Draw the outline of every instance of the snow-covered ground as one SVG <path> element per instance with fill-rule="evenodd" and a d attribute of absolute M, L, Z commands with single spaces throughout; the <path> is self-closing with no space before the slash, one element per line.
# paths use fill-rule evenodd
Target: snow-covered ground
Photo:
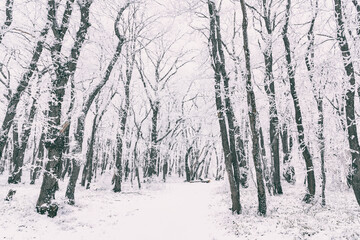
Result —
<path fill-rule="evenodd" d="M 294 186 L 284 183 L 285 194 L 281 196 L 268 196 L 268 214 L 266 218 L 256 215 L 257 199 L 255 188 L 251 188 L 241 191 L 241 199 L 244 212 L 240 215 L 232 215 L 229 210 L 230 204 L 228 188 L 226 181 L 205 183 L 186 183 L 177 179 L 170 179 L 167 183 L 155 182 L 143 184 L 143 189 L 139 190 L 128 183 L 124 184 L 122 193 L 116 194 L 112 192 L 108 176 L 100 179 L 92 185 L 92 189 L 86 190 L 78 185 L 76 193 L 76 206 L 65 205 L 64 191 L 67 183 L 60 182 L 60 190 L 56 195 L 60 208 L 57 217 L 53 218 L 37 214 L 35 210 L 35 205 L 40 188 L 40 181 L 35 185 L 23 184 L 11 186 L 7 185 L 5 176 L 0 176 L 0 196 L 4 198 L 11 187 L 17 191 L 12 202 L 0 201 L 0 239 L 121 239 L 128 240 L 157 239 L 207 240 L 246 239 L 360 239 L 360 210 L 351 191 L 335 192 L 327 191 L 327 206 L 323 208 L 318 202 L 314 205 L 302 204 L 301 199 L 303 192 L 298 190 L 300 185 Z"/>

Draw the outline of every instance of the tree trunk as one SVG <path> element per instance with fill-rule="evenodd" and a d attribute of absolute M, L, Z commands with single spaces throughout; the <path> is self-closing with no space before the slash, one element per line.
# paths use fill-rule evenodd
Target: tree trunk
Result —
<path fill-rule="evenodd" d="M 291 164 L 291 155 L 292 143 L 292 139 L 291 135 L 288 135 L 288 126 L 285 124 L 283 124 L 282 129 L 282 133 L 281 137 L 282 141 L 283 157 L 283 166 L 284 164 L 283 175 L 284 177 L 287 182 L 293 184 L 296 182 L 295 175 L 295 170 L 294 168 Z"/>
<path fill-rule="evenodd" d="M 8 29 L 11 25 L 13 21 L 13 8 L 14 0 L 6 0 L 6 5 L 5 3 L 6 11 L 5 9 L 6 18 L 4 22 L 3 26 L 1 26 L 0 31 L 0 44 L 2 41 L 4 36 Z"/>
<path fill-rule="evenodd" d="M 66 122 L 63 126 L 63 129 L 59 132 L 59 128 L 61 120 L 62 105 L 65 92 L 65 87 L 69 80 L 74 76 L 82 47 L 86 39 L 87 31 L 90 26 L 89 21 L 89 12 L 92 2 L 79 3 L 81 16 L 81 20 L 79 28 L 76 34 L 75 42 L 70 52 L 70 56 L 66 62 L 63 62 L 61 55 L 62 42 L 67 31 L 68 25 L 63 25 L 62 23 L 61 32 L 57 27 L 53 26 L 53 32 L 56 38 L 54 44 L 51 48 L 52 58 L 54 62 L 56 77 L 52 82 L 52 89 L 51 89 L 54 99 L 49 102 L 48 122 L 49 128 L 47 135 L 47 141 L 45 142 L 45 146 L 48 150 L 48 159 L 46 170 L 51 172 L 45 172 L 41 190 L 37 205 L 37 209 L 45 203 L 50 204 L 46 196 L 48 191 L 56 191 L 55 185 L 60 177 L 58 169 L 64 148 L 64 132 L 70 123 Z M 67 18 L 66 23 L 71 15 L 72 9 L 72 3 L 69 2 L 64 13 L 63 22 L 64 24 L 64 18 Z M 73 198 L 69 198 L 69 187 L 66 192 L 66 195 L 69 199 L 69 203 L 73 205 Z M 75 160 L 73 158 L 73 173 L 78 171 Z M 74 178 L 70 177 L 69 185 L 75 186 Z"/>
<path fill-rule="evenodd" d="M 189 156 L 191 152 L 193 147 L 191 145 L 191 147 L 187 149 L 185 157 L 185 165 L 186 181 L 189 182 L 190 182 L 191 178 L 191 175 L 189 165 Z"/>
<path fill-rule="evenodd" d="M 313 94 L 317 104 L 318 116 L 318 128 L 317 135 L 319 148 L 320 152 L 321 166 L 321 174 L 322 184 L 321 182 L 322 190 L 322 200 L 321 205 L 324 206 L 326 205 L 325 192 L 326 179 L 325 168 L 324 164 L 325 164 L 325 150 L 324 127 L 324 123 L 323 100 L 323 91 L 325 90 L 325 86 L 322 88 L 315 85 L 314 79 L 314 75 L 315 63 L 314 64 L 315 54 L 314 44 L 315 42 L 314 27 L 316 18 L 318 13 L 318 1 L 316 1 L 315 12 L 314 16 L 313 16 L 307 36 L 309 41 L 309 46 L 308 44 L 307 52 L 305 57 L 305 61 L 309 75 L 309 79 L 313 86 Z"/>
<path fill-rule="evenodd" d="M 291 51 L 290 42 L 288 38 L 288 28 L 290 13 L 291 0 L 287 0 L 286 12 L 285 19 L 285 23 L 282 34 L 284 44 L 286 52 L 287 70 L 290 83 L 290 90 L 293 100 L 294 107 L 295 111 L 295 120 L 297 125 L 298 137 L 299 146 L 306 164 L 307 176 L 307 192 L 303 200 L 307 203 L 310 203 L 314 197 L 316 188 L 315 187 L 315 179 L 313 163 L 311 154 L 305 141 L 305 137 L 304 128 L 302 122 L 302 116 L 299 99 L 296 91 L 295 72 L 292 63 Z"/>
<path fill-rule="evenodd" d="M 215 96 L 218 120 L 219 122 L 221 136 L 223 151 L 225 159 L 225 167 L 230 185 L 232 205 L 231 211 L 238 214 L 241 213 L 240 194 L 239 188 L 240 174 L 236 156 L 233 119 L 231 115 L 231 109 L 228 110 L 224 116 L 224 107 L 221 90 L 221 78 L 223 77 L 224 88 L 227 95 L 225 98 L 225 104 L 227 108 L 231 105 L 229 97 L 228 86 L 228 81 L 224 66 L 219 58 L 219 55 L 223 54 L 219 48 L 222 43 L 221 41 L 220 28 L 220 20 L 215 5 L 213 1 L 208 0 L 208 6 L 210 18 L 210 37 L 211 47 L 210 51 L 212 60 L 212 66 L 214 71 L 215 85 Z M 230 131 L 228 131 L 225 117 L 227 119 Z"/>
<path fill-rule="evenodd" d="M 259 142 L 260 144 L 259 127 L 259 118 L 256 106 L 255 97 L 252 84 L 251 75 L 250 54 L 247 29 L 248 27 L 248 21 L 245 2 L 244 0 L 240 0 L 241 7 L 243 15 L 243 19 L 242 26 L 243 32 L 244 50 L 246 66 L 246 85 L 249 119 L 252 136 L 253 149 L 252 151 L 253 157 L 256 173 L 257 186 L 258 194 L 258 203 L 259 201 L 258 210 L 259 214 L 263 216 L 266 215 L 267 206 L 266 205 L 266 196 L 264 182 L 262 172 L 260 149 Z"/>
<path fill-rule="evenodd" d="M 237 159 L 239 163 L 240 173 L 240 183 L 242 187 L 247 188 L 248 188 L 248 173 L 249 169 L 246 157 L 244 142 L 240 135 L 240 127 L 238 126 L 235 127 L 236 141 L 236 145 Z"/>
<path fill-rule="evenodd" d="M 356 199 L 360 206 L 360 168 L 359 170 L 360 162 L 360 148 L 358 138 L 356 121 L 355 112 L 355 105 L 354 101 L 355 95 L 355 74 L 352 60 L 349 47 L 345 33 L 345 25 L 343 20 L 343 16 L 341 2 L 340 0 L 334 0 L 335 8 L 335 17 L 337 24 L 337 39 L 342 54 L 345 71 L 349 81 L 349 88 L 346 94 L 346 104 L 345 109 L 347 126 L 348 140 L 351 153 L 352 163 L 352 184 Z"/>
<path fill-rule="evenodd" d="M 260 138 L 260 145 L 261 157 L 263 165 L 263 174 L 266 186 L 270 195 L 272 195 L 273 189 L 273 183 L 272 181 L 273 179 L 271 175 L 273 171 L 270 171 L 268 164 L 268 160 L 266 156 L 266 151 L 265 147 L 263 134 L 262 127 L 260 127 L 260 132 L 259 130 Z"/>
<path fill-rule="evenodd" d="M 16 114 L 16 110 L 22 94 L 26 89 L 34 73 L 37 69 L 37 64 L 43 51 L 43 47 L 45 43 L 47 35 L 51 26 L 52 21 L 51 12 L 53 10 L 52 4 L 54 4 L 54 0 L 48 0 L 48 8 L 47 21 L 44 28 L 41 30 L 39 39 L 33 52 L 32 58 L 27 70 L 23 75 L 16 90 L 12 95 L 7 106 L 7 108 L 4 119 L 2 124 L 0 138 L 0 157 L 1 159 L 8 137 L 8 135 L 11 125 Z"/>
<path fill-rule="evenodd" d="M 155 174 L 156 174 L 156 167 L 158 156 L 157 137 L 158 134 L 157 129 L 157 125 L 159 110 L 159 104 L 160 104 L 157 100 L 152 107 L 152 113 L 153 111 L 152 120 L 151 139 L 150 158 L 148 169 L 148 177 L 150 177 Z"/>

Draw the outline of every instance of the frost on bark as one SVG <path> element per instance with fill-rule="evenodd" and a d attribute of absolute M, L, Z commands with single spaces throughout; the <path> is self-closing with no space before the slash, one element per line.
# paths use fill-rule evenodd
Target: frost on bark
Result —
<path fill-rule="evenodd" d="M 49 0 L 47 6 L 48 9 L 47 20 L 43 29 L 41 30 L 39 38 L 33 52 L 32 58 L 28 66 L 26 71 L 23 75 L 19 82 L 19 84 L 13 94 L 10 96 L 5 115 L 1 128 L 0 133 L 0 158 L 2 157 L 5 146 L 8 138 L 8 134 L 10 129 L 13 122 L 14 117 L 15 117 L 18 104 L 23 93 L 27 88 L 30 81 L 37 69 L 37 65 L 44 48 L 45 41 L 52 23 L 52 15 L 54 0 Z"/>
<path fill-rule="evenodd" d="M 285 24 L 283 28 L 282 35 L 283 40 L 286 53 L 285 53 L 287 65 L 287 70 L 288 76 L 290 83 L 290 91 L 292 96 L 295 112 L 295 119 L 297 127 L 297 134 L 299 146 L 304 159 L 306 164 L 307 176 L 307 192 L 303 200 L 308 203 L 310 203 L 314 197 L 315 193 L 315 179 L 313 163 L 312 156 L 307 145 L 305 141 L 305 136 L 304 127 L 302 121 L 302 114 L 299 99 L 297 95 L 296 87 L 295 74 L 294 66 L 292 64 L 292 60 L 290 42 L 288 36 L 288 29 L 290 14 L 291 0 L 287 0 L 285 20 Z"/>
<path fill-rule="evenodd" d="M 351 151 L 352 167 L 351 175 L 352 184 L 356 199 L 360 206 L 360 168 L 359 170 L 360 162 L 360 148 L 358 138 L 356 121 L 355 112 L 355 81 L 356 83 L 354 68 L 347 39 L 345 33 L 345 24 L 343 18 L 342 7 L 341 0 L 334 0 L 335 13 L 335 17 L 337 25 L 337 39 L 342 55 L 345 72 L 348 78 L 349 87 L 346 93 L 346 101 L 345 112 L 346 116 L 347 130 L 349 146 Z"/>
<path fill-rule="evenodd" d="M 325 168 L 325 147 L 324 126 L 324 122 L 323 101 L 323 97 L 325 86 L 317 87 L 314 81 L 314 75 L 315 65 L 314 61 L 315 57 L 315 51 L 314 47 L 315 39 L 314 28 L 316 19 L 318 12 L 318 1 L 316 0 L 315 4 L 315 12 L 311 21 L 309 30 L 307 34 L 307 39 L 308 37 L 309 44 L 307 48 L 307 52 L 305 57 L 305 61 L 307 68 L 309 76 L 310 81 L 313 87 L 313 94 L 316 101 L 318 113 L 318 129 L 317 134 L 318 144 L 320 152 L 321 172 L 321 178 L 322 182 L 321 183 L 322 191 L 321 195 L 322 199 L 321 205 L 324 206 L 326 205 L 325 192 L 326 179 Z"/>
<path fill-rule="evenodd" d="M 95 98 L 109 79 L 111 75 L 112 71 L 120 56 L 123 44 L 125 40 L 123 36 L 119 34 L 118 25 L 119 21 L 122 14 L 128 5 L 127 5 L 119 10 L 114 26 L 116 35 L 118 39 L 118 43 L 114 54 L 110 62 L 107 67 L 105 74 L 102 80 L 94 89 L 89 95 L 86 100 L 81 111 L 80 115 L 77 120 L 77 126 L 75 134 L 75 147 L 72 151 L 73 156 L 78 156 L 82 151 L 82 145 L 85 126 L 85 122 L 86 116 Z M 68 203 L 72 205 L 75 203 L 75 189 L 80 170 L 80 163 L 79 159 L 73 158 L 72 161 L 73 165 L 73 169 L 71 174 L 69 183 L 67 187 L 66 196 L 68 199 Z M 88 22 L 88 15 L 87 20 Z"/>
<path fill-rule="evenodd" d="M 6 13 L 6 18 L 2 26 L 1 25 L 0 34 L 0 43 L 1 43 L 8 29 L 11 25 L 13 21 L 13 8 L 14 0 L 6 0 L 5 7 L 6 5 L 5 15 Z"/>
<path fill-rule="evenodd" d="M 53 44 L 50 49 L 55 73 L 55 77 L 52 81 L 51 93 L 54 98 L 49 102 L 48 123 L 49 128 L 46 134 L 45 147 L 48 151 L 48 160 L 46 164 L 40 194 L 36 205 L 39 213 L 44 213 L 43 208 L 50 209 L 51 198 L 54 197 L 58 187 L 58 180 L 61 176 L 59 169 L 60 167 L 64 145 L 65 132 L 70 123 L 67 121 L 61 126 L 61 116 L 63 99 L 65 94 L 65 87 L 69 80 L 74 76 L 82 47 L 86 39 L 87 31 L 90 26 L 89 19 L 89 12 L 92 1 L 78 2 L 80 9 L 80 25 L 77 31 L 73 45 L 70 51 L 70 56 L 64 61 L 62 55 L 62 47 L 63 41 L 68 29 L 70 18 L 72 13 L 74 0 L 67 0 L 61 23 L 59 26 L 56 19 L 56 6 L 51 13 L 52 27 L 52 31 L 55 39 Z"/>
<path fill-rule="evenodd" d="M 263 176 L 262 171 L 260 147 L 260 136 L 259 131 L 260 127 L 259 122 L 259 118 L 256 105 L 255 96 L 253 89 L 251 75 L 250 55 L 248 35 L 248 20 L 245 1 L 244 0 L 240 0 L 241 7 L 243 18 L 242 24 L 243 36 L 243 43 L 246 67 L 246 75 L 245 73 L 246 80 L 246 84 L 247 98 L 249 119 L 252 136 L 252 141 L 253 147 L 252 152 L 256 173 L 256 179 L 258 195 L 258 213 L 263 216 L 266 215 L 267 208 L 266 201 L 266 196 Z"/>
<path fill-rule="evenodd" d="M 230 186 L 232 205 L 231 211 L 239 214 L 241 213 L 240 192 L 239 188 L 240 182 L 240 169 L 237 160 L 235 142 L 235 131 L 233 111 L 230 100 L 229 85 L 229 78 L 226 72 L 225 67 L 224 54 L 222 48 L 222 44 L 220 30 L 220 19 L 214 2 L 209 0 L 208 3 L 208 7 L 210 18 L 210 34 L 209 38 L 210 46 L 210 53 L 212 61 L 212 67 L 214 71 L 215 85 L 215 98 L 218 118 L 220 129 L 221 139 L 225 161 L 225 166 Z M 224 92 L 223 94 L 221 89 L 223 85 Z M 225 97 L 221 97 L 224 93 Z"/>

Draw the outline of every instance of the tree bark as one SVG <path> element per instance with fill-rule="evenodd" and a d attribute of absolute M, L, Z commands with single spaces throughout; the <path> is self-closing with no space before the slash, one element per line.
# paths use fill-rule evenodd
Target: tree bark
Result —
<path fill-rule="evenodd" d="M 305 136 L 304 129 L 302 121 L 302 116 L 299 99 L 297 95 L 296 88 L 295 73 L 294 68 L 292 64 L 292 60 L 290 42 L 288 38 L 288 27 L 290 15 L 291 0 L 287 0 L 285 20 L 285 26 L 284 24 L 282 35 L 286 53 L 287 69 L 289 79 L 290 83 L 290 90 L 293 100 L 294 107 L 295 111 L 295 120 L 297 125 L 298 137 L 299 146 L 306 164 L 307 176 L 307 192 L 303 200 L 308 203 L 310 203 L 314 197 L 316 188 L 315 187 L 315 180 L 314 169 L 313 165 L 312 156 L 305 141 Z"/>
<path fill-rule="evenodd" d="M 63 40 L 68 28 L 68 24 L 72 11 L 72 6 L 73 0 L 68 0 L 65 9 L 61 26 L 54 25 L 56 21 L 55 12 L 53 12 L 53 26 L 52 29 L 55 36 L 55 42 L 51 49 L 51 53 L 55 69 L 56 77 L 52 82 L 52 89 L 51 89 L 54 99 L 49 102 L 48 122 L 49 128 L 46 141 L 45 146 L 48 151 L 48 160 L 39 197 L 37 204 L 37 208 L 40 213 L 39 208 L 44 204 L 48 205 L 51 201 L 47 197 L 47 192 L 51 191 L 53 195 L 57 189 L 58 180 L 61 176 L 59 174 L 59 164 L 62 157 L 64 146 L 64 132 L 70 123 L 66 122 L 63 126 L 63 130 L 59 131 L 59 128 L 61 120 L 62 104 L 65 93 L 65 87 L 68 82 L 68 80 L 74 76 L 82 47 L 86 39 L 87 31 L 90 26 L 89 17 L 90 7 L 93 1 L 88 1 L 81 3 L 79 3 L 81 16 L 81 20 L 79 28 L 76 34 L 75 40 L 70 52 L 70 56 L 66 62 L 63 62 L 63 57 L 61 57 L 61 50 Z M 73 172 L 76 172 L 77 168 L 73 164 Z M 73 184 L 72 179 L 70 176 L 70 184 Z M 68 203 L 72 203 L 70 199 Z M 68 195 L 68 188 L 67 190 L 67 197 Z"/>
<path fill-rule="evenodd" d="M 16 110 L 22 94 L 25 90 L 29 84 L 29 82 L 33 76 L 35 71 L 37 70 L 37 64 L 41 56 L 46 39 L 48 33 L 52 22 L 52 18 L 51 11 L 53 11 L 53 6 L 54 0 L 48 0 L 48 5 L 47 3 L 48 8 L 47 21 L 43 29 L 41 30 L 39 39 L 37 43 L 33 52 L 32 58 L 26 72 L 23 75 L 16 90 L 12 95 L 9 101 L 3 122 L 1 127 L 0 140 L 0 158 L 2 157 L 3 153 L 8 137 L 8 135 L 11 125 L 16 114 Z"/>
<path fill-rule="evenodd" d="M 350 86 L 346 93 L 346 104 L 345 108 L 347 128 L 349 147 L 350 147 L 352 162 L 352 184 L 356 199 L 360 206 L 360 168 L 359 170 L 360 162 L 360 148 L 358 139 L 357 128 L 355 113 L 355 105 L 354 101 L 355 97 L 355 82 L 356 82 L 354 69 L 349 47 L 345 33 L 345 25 L 343 19 L 341 0 L 334 0 L 335 12 L 335 17 L 337 25 L 337 39 L 342 55 L 344 67 Z"/>
<path fill-rule="evenodd" d="M 1 43 L 8 29 L 11 25 L 13 21 L 13 8 L 14 0 L 6 0 L 6 5 L 5 3 L 6 8 L 5 12 L 6 16 L 6 18 L 0 30 L 0 43 Z"/>
<path fill-rule="evenodd" d="M 243 20 L 242 25 L 243 33 L 244 51 L 246 66 L 246 84 L 247 98 L 249 119 L 252 136 L 253 149 L 252 151 L 253 157 L 256 173 L 257 186 L 258 194 L 258 211 L 260 215 L 265 216 L 267 211 L 266 200 L 266 196 L 264 182 L 262 172 L 260 149 L 259 142 L 260 144 L 259 127 L 259 118 L 256 106 L 255 97 L 252 84 L 251 75 L 250 54 L 247 29 L 248 27 L 248 21 L 245 2 L 244 0 L 240 0 L 241 8 L 243 16 Z"/>
<path fill-rule="evenodd" d="M 239 214 L 241 213 L 240 194 L 239 187 L 240 175 L 236 155 L 234 134 L 233 116 L 231 116 L 231 112 L 224 110 L 225 106 L 229 107 L 230 103 L 228 88 L 228 79 L 227 74 L 223 71 L 225 70 L 224 66 L 221 62 L 222 56 L 221 48 L 218 47 L 221 45 L 220 24 L 219 16 L 216 9 L 215 4 L 213 1 L 208 0 L 208 6 L 210 18 L 210 34 L 209 38 L 211 45 L 210 53 L 212 60 L 212 66 L 214 71 L 215 85 L 215 96 L 218 120 L 219 122 L 221 136 L 223 151 L 225 159 L 225 167 L 230 185 L 232 204 L 231 211 Z M 225 97 L 225 105 L 224 107 L 221 90 L 221 78 L 225 78 L 223 81 L 225 92 L 228 96 Z M 228 131 L 226 124 L 226 117 L 228 122 L 230 131 Z M 235 165 L 237 169 L 233 169 Z M 228 140 L 230 135 L 230 141 Z"/>

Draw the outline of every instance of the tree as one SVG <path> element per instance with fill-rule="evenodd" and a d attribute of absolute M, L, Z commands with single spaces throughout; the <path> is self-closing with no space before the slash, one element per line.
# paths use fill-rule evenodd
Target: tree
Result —
<path fill-rule="evenodd" d="M 87 0 L 78 2 L 80 9 L 80 25 L 76 33 L 76 37 L 70 52 L 70 56 L 64 61 L 61 53 L 63 40 L 68 29 L 71 14 L 73 9 L 72 6 L 74 0 L 68 0 L 66 3 L 66 8 L 64 12 L 61 25 L 58 26 L 56 18 L 56 7 L 54 5 L 50 13 L 52 24 L 52 29 L 55 39 L 54 43 L 51 47 L 51 55 L 55 72 L 55 76 L 52 80 L 52 85 L 51 92 L 53 99 L 49 102 L 48 123 L 49 128 L 46 135 L 45 146 L 48 151 L 48 160 L 46 164 L 40 194 L 36 206 L 38 213 L 43 214 L 47 211 L 51 210 L 50 206 L 51 200 L 58 189 L 58 179 L 60 177 L 58 169 L 62 164 L 61 160 L 64 144 L 64 134 L 70 123 L 66 122 L 61 126 L 61 120 L 62 104 L 65 93 L 65 87 L 69 80 L 74 76 L 82 47 L 86 39 L 87 30 L 90 26 L 89 19 L 90 7 L 93 1 Z M 56 3 L 52 2 L 53 5 Z"/>
<path fill-rule="evenodd" d="M 224 54 L 222 47 L 222 43 L 220 29 L 220 19 L 214 2 L 209 0 L 208 1 L 208 6 L 210 18 L 210 34 L 209 39 L 210 49 L 209 49 L 212 62 L 211 64 L 214 71 L 215 85 L 215 96 L 217 113 L 220 129 L 221 138 L 225 162 L 226 171 L 227 173 L 230 186 L 232 205 L 231 211 L 238 214 L 241 214 L 240 192 L 239 188 L 240 182 L 240 171 L 237 160 L 235 145 L 235 130 L 232 106 L 230 101 L 229 84 L 229 78 L 226 72 Z M 223 94 L 221 89 L 223 85 L 224 92 Z M 224 99 L 221 95 L 225 95 Z"/>
<path fill-rule="evenodd" d="M 168 44 L 163 37 L 154 43 L 156 48 L 153 52 L 150 48 L 143 48 L 150 65 L 153 69 L 154 76 L 151 78 L 145 73 L 144 62 L 140 53 L 137 64 L 137 68 L 142 82 L 152 111 L 151 126 L 151 137 L 150 135 L 151 143 L 149 161 L 147 165 L 147 176 L 150 177 L 158 173 L 156 167 L 158 163 L 159 151 L 159 144 L 178 126 L 181 119 L 179 119 L 175 122 L 175 126 L 171 128 L 169 124 L 165 134 L 159 137 L 159 128 L 158 123 L 161 107 L 161 93 L 163 93 L 169 82 L 178 72 L 182 68 L 190 61 L 184 59 L 187 52 L 181 52 L 175 56 L 171 56 L 172 49 L 177 42 L 177 38 L 169 43 Z"/>
<path fill-rule="evenodd" d="M 124 11 L 129 5 L 128 3 L 119 10 L 114 24 L 114 29 L 118 42 L 115 52 L 109 64 L 108 65 L 103 78 L 95 87 L 92 91 L 88 96 L 83 105 L 80 115 L 77 119 L 77 126 L 76 130 L 75 135 L 76 146 L 72 149 L 72 153 L 74 158 L 72 160 L 73 164 L 73 168 L 69 183 L 67 188 L 66 195 L 69 204 L 72 205 L 75 203 L 75 199 L 74 194 L 77 180 L 79 175 L 80 169 L 80 160 L 75 158 L 82 152 L 82 147 L 86 116 L 95 98 L 103 87 L 108 81 L 115 66 L 120 56 L 125 39 L 123 35 L 121 35 L 118 26 L 121 17 Z"/>
<path fill-rule="evenodd" d="M 307 192 L 303 200 L 307 203 L 311 202 L 315 194 L 315 177 L 313 165 L 312 156 L 307 145 L 305 141 L 305 135 L 300 104 L 296 89 L 295 72 L 292 62 L 291 47 L 290 42 L 288 36 L 288 29 L 290 16 L 291 0 L 287 0 L 285 16 L 285 23 L 283 27 L 282 36 L 286 53 L 285 54 L 287 65 L 287 72 L 290 84 L 290 90 L 293 101 L 295 112 L 295 119 L 297 127 L 297 134 L 299 146 L 306 164 L 307 176 Z"/>
<path fill-rule="evenodd" d="M 322 87 L 317 87 L 314 78 L 314 71 L 315 65 L 314 60 L 315 56 L 314 41 L 315 43 L 314 27 L 317 15 L 318 15 L 318 0 L 315 0 L 315 10 L 313 17 L 311 21 L 309 30 L 307 34 L 309 44 L 307 48 L 307 52 L 305 57 L 305 61 L 309 75 L 309 78 L 312 84 L 313 88 L 313 93 L 317 104 L 318 116 L 318 129 L 317 136 L 320 150 L 322 181 L 321 185 L 322 187 L 322 206 L 326 206 L 325 191 L 326 180 L 325 169 L 325 150 L 324 127 L 324 121 L 323 98 L 325 85 Z"/>
<path fill-rule="evenodd" d="M 47 20 L 43 28 L 40 33 L 39 39 L 33 51 L 33 54 L 30 62 L 17 87 L 14 93 L 11 94 L 7 107 L 5 116 L 1 127 L 0 140 L 0 158 L 2 157 L 5 146 L 8 138 L 8 134 L 12 124 L 12 122 L 16 114 L 16 110 L 23 92 L 27 89 L 30 81 L 37 69 L 37 65 L 44 48 L 45 43 L 49 30 L 52 25 L 52 16 L 54 9 L 54 0 L 49 0 L 47 3 L 48 14 L 47 15 Z M 12 9 L 12 4 L 10 4 L 8 10 Z"/>
<path fill-rule="evenodd" d="M 246 6 L 244 0 L 240 0 L 240 3 L 243 17 L 242 26 L 244 54 L 245 58 L 246 68 L 245 79 L 246 77 L 246 87 L 248 108 L 248 112 L 251 132 L 252 134 L 252 141 L 253 147 L 252 152 L 256 173 L 256 177 L 258 196 L 258 211 L 260 215 L 266 215 L 267 208 L 266 203 L 266 196 L 262 171 L 260 151 L 260 147 L 259 122 L 259 118 L 256 106 L 255 95 L 252 84 L 251 76 L 250 53 L 248 35 L 248 20 Z"/>
<path fill-rule="evenodd" d="M 283 193 L 280 180 L 280 154 L 279 145 L 280 141 L 278 112 L 276 103 L 275 82 L 273 72 L 273 33 L 277 25 L 276 20 L 276 13 L 272 15 L 273 6 L 274 2 L 265 0 L 260 3 L 261 8 L 260 11 L 256 10 L 261 20 L 258 21 L 263 21 L 265 27 L 265 32 L 261 29 L 257 30 L 260 34 L 262 39 L 265 43 L 265 46 L 262 52 L 264 57 L 265 73 L 264 83 L 265 91 L 268 97 L 269 104 L 269 108 L 270 128 L 269 126 L 271 152 L 270 156 L 274 171 L 272 175 L 273 179 L 273 192 L 275 195 Z M 255 7 L 250 7 L 253 9 Z M 262 26 L 263 24 L 259 24 Z"/>
<path fill-rule="evenodd" d="M 13 8 L 14 0 L 6 0 L 5 7 L 6 5 L 5 15 L 6 13 L 6 18 L 2 26 L 1 25 L 0 36 L 0 43 L 1 43 L 8 29 L 11 25 L 13 21 Z"/>
<path fill-rule="evenodd" d="M 356 199 L 360 206 L 360 168 L 359 170 L 360 162 L 360 148 L 358 139 L 357 128 L 355 113 L 354 99 L 355 97 L 355 83 L 356 81 L 354 68 L 347 39 L 345 33 L 345 26 L 343 18 L 342 7 L 342 0 L 334 0 L 334 8 L 337 30 L 337 41 L 342 55 L 345 72 L 348 79 L 349 88 L 347 89 L 345 101 L 346 101 L 345 110 L 348 139 L 348 141 L 351 153 L 352 165 L 352 184 Z"/>

